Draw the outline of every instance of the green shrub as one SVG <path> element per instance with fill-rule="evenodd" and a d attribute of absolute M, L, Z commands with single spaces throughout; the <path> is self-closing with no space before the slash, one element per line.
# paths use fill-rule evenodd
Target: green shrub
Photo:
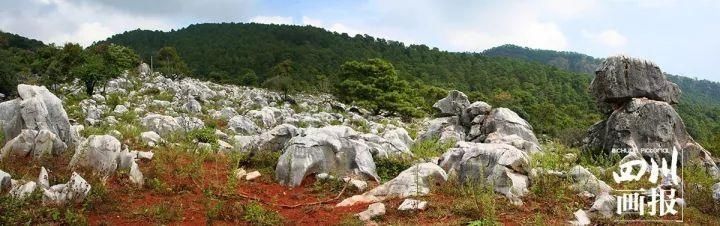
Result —
<path fill-rule="evenodd" d="M 399 156 L 392 156 L 385 158 L 382 157 L 375 159 L 376 170 L 380 179 L 384 182 L 393 179 L 403 171 L 411 167 L 412 165 L 412 159 L 407 157 Z"/>
<path fill-rule="evenodd" d="M 239 157 L 238 163 L 239 167 L 242 167 L 246 169 L 253 169 L 258 170 L 261 174 L 266 175 L 270 175 L 274 174 L 275 167 L 281 154 L 280 152 L 264 151 L 258 150 L 258 151 L 242 153 Z"/>
<path fill-rule="evenodd" d="M 243 216 L 243 220 L 247 221 L 254 225 L 279 225 L 283 223 L 283 219 L 281 215 L 276 211 L 268 210 L 258 203 L 253 201 L 245 205 L 243 209 L 244 213 Z"/>
<path fill-rule="evenodd" d="M 701 212 L 709 215 L 720 216 L 720 202 L 715 200 L 712 196 L 713 192 L 711 187 L 717 182 L 703 167 L 697 166 L 686 166 L 682 172 L 685 189 L 684 199 L 688 205 L 697 208 Z"/>
<path fill-rule="evenodd" d="M 423 159 L 435 157 L 439 157 L 449 149 L 455 145 L 455 142 L 442 142 L 437 138 L 432 139 L 427 139 L 415 142 L 411 147 L 411 151 L 416 158 Z"/>
<path fill-rule="evenodd" d="M 218 138 L 215 133 L 215 130 L 211 128 L 207 127 L 206 128 L 191 130 L 193 131 L 188 132 L 188 138 L 191 140 L 196 140 L 199 142 L 205 143 L 216 144 L 218 143 Z"/>

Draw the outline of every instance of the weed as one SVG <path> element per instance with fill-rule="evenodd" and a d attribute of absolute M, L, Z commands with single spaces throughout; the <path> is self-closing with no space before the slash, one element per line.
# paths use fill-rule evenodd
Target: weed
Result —
<path fill-rule="evenodd" d="M 716 181 L 711 178 L 713 178 L 703 167 L 697 166 L 686 166 L 683 170 L 684 191 L 685 191 L 684 197 L 689 206 L 693 206 L 703 213 L 716 216 L 720 216 L 720 201 L 716 201 L 712 196 L 713 192 L 712 187 Z"/>
<path fill-rule="evenodd" d="M 163 203 L 154 205 L 149 208 L 142 209 L 141 211 L 137 211 L 132 214 L 140 217 L 153 219 L 159 222 L 163 223 L 167 223 L 175 221 L 182 219 L 182 211 L 178 207 L 170 205 L 169 203 Z"/>
<path fill-rule="evenodd" d="M 378 158 L 375 160 L 376 170 L 379 176 L 383 182 L 393 179 L 403 171 L 411 167 L 413 162 L 411 158 L 404 156 L 391 156 L 384 158 Z"/>
<path fill-rule="evenodd" d="M 283 220 L 282 216 L 278 212 L 270 210 L 265 209 L 263 206 L 258 203 L 253 201 L 245 205 L 243 209 L 243 220 L 247 221 L 254 225 L 278 225 L 282 224 Z"/>
<path fill-rule="evenodd" d="M 422 159 L 426 159 L 435 157 L 439 157 L 441 155 L 450 148 L 454 146 L 456 142 L 442 142 L 435 138 L 436 139 L 427 139 L 419 141 L 413 144 L 411 148 L 411 152 L 413 153 L 416 158 Z"/>
<path fill-rule="evenodd" d="M 188 138 L 191 140 L 197 140 L 198 142 L 214 144 L 217 144 L 218 140 L 218 138 L 215 133 L 215 130 L 211 128 L 206 127 L 206 128 L 192 130 L 192 131 L 188 132 Z"/>
<path fill-rule="evenodd" d="M 274 174 L 275 167 L 281 154 L 280 152 L 264 151 L 257 151 L 253 152 L 249 152 L 243 153 L 238 157 L 238 162 L 240 167 L 247 169 L 255 169 L 259 171 L 263 175 L 270 175 Z"/>

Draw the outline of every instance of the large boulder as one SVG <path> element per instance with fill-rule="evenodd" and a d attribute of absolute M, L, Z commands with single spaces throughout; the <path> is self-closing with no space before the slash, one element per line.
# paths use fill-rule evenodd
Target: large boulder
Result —
<path fill-rule="evenodd" d="M 710 154 L 694 141 L 692 137 L 687 133 L 686 128 L 681 118 L 671 105 L 666 102 L 652 100 L 644 98 L 633 98 L 632 100 L 613 112 L 607 119 L 591 127 L 589 136 L 584 139 L 585 150 L 594 150 L 601 149 L 608 153 L 614 149 L 637 150 L 651 148 L 663 148 L 669 150 L 675 149 L 682 152 L 685 161 L 695 161 L 700 164 L 715 165 L 710 157 Z M 664 157 L 669 161 L 672 153 L 642 152 L 645 157 L 655 158 L 657 162 Z"/>
<path fill-rule="evenodd" d="M 228 128 L 234 132 L 239 134 L 248 135 L 252 135 L 257 134 L 260 130 L 255 124 L 253 121 L 246 117 L 241 115 L 239 115 L 231 118 L 228 123 Z"/>
<path fill-rule="evenodd" d="M 162 136 L 166 136 L 171 134 L 175 132 L 181 131 L 184 129 L 178 122 L 174 117 L 168 116 L 151 113 L 142 119 L 142 125 L 148 129 L 153 131 L 157 133 Z"/>
<path fill-rule="evenodd" d="M 482 101 L 476 101 L 471 104 L 464 109 L 461 116 L 461 123 L 466 126 L 470 126 L 474 123 L 479 123 L 477 122 L 473 122 L 476 117 L 481 115 L 485 115 L 489 113 L 491 111 L 492 107 L 492 106 Z"/>
<path fill-rule="evenodd" d="M 463 112 L 470 103 L 467 96 L 463 93 L 459 91 L 455 90 L 451 90 L 446 97 L 436 102 L 436 103 L 432 106 L 440 111 L 440 116 L 459 116 L 463 114 Z"/>
<path fill-rule="evenodd" d="M 459 117 L 454 116 L 452 117 L 447 117 L 437 118 L 430 121 L 429 120 L 427 128 L 418 138 L 418 140 L 438 139 L 442 142 L 463 141 L 465 137 L 464 129 L 459 123 Z"/>
<path fill-rule="evenodd" d="M 121 151 L 121 142 L 116 138 L 109 135 L 93 135 L 79 144 L 76 151 L 71 160 L 69 166 L 73 168 L 78 167 L 84 167 L 92 169 L 101 175 L 108 175 L 116 170 L 118 166 L 119 155 Z"/>
<path fill-rule="evenodd" d="M 62 141 L 67 143 L 71 141 L 70 132 L 70 123 L 67 114 L 62 106 L 62 102 L 58 97 L 51 93 L 44 87 L 20 84 L 18 87 L 18 93 L 21 99 L 21 113 L 26 129 L 43 130 L 48 130 L 58 136 Z"/>
<path fill-rule="evenodd" d="M 527 175 L 529 171 L 529 158 L 527 153 L 513 146 L 505 144 L 494 144 L 463 142 L 458 142 L 455 147 L 448 150 L 440 159 L 440 166 L 451 174 L 457 174 L 461 183 L 481 183 L 492 184 L 496 192 L 503 194 L 509 198 L 513 204 L 521 204 L 522 202 L 519 198 L 523 196 L 528 192 L 529 180 Z"/>
<path fill-rule="evenodd" d="M 608 57 L 597 70 L 596 75 L 590 86 L 592 94 L 599 102 L 612 103 L 624 103 L 633 98 L 645 97 L 654 100 L 672 103 L 678 103 L 681 92 L 677 85 L 667 80 L 658 66 L 653 63 L 643 60 L 622 56 Z"/>
<path fill-rule="evenodd" d="M 289 186 L 298 186 L 306 176 L 313 174 L 324 173 L 331 173 L 339 175 L 350 173 L 379 181 L 379 178 L 375 170 L 375 165 L 370 148 L 363 140 L 359 139 L 359 134 L 347 126 L 330 126 L 321 128 L 312 128 L 306 129 L 304 134 L 292 138 L 285 147 L 276 167 L 276 179 L 282 184 Z"/>
<path fill-rule="evenodd" d="M 433 163 L 420 163 L 409 168 L 400 173 L 397 177 L 371 190 L 364 194 L 378 197 L 383 199 L 388 198 L 403 198 L 413 196 L 421 196 L 429 194 L 431 186 L 435 184 L 441 184 L 448 180 L 448 174 L 440 167 Z"/>
<path fill-rule="evenodd" d="M 20 98 L 0 103 L 0 122 L 5 138 L 4 142 L 12 139 L 19 135 L 23 129 L 38 130 L 47 130 L 58 136 L 57 137 L 66 144 L 72 142 L 70 134 L 70 123 L 67 114 L 62 106 L 62 102 L 58 97 L 51 93 L 44 87 L 21 84 L 17 86 L 19 97 Z"/>
<path fill-rule="evenodd" d="M 297 127 L 289 124 L 281 124 L 268 131 L 256 136 L 252 140 L 252 148 L 262 151 L 279 151 L 283 149 L 288 141 L 294 137 L 299 135 L 300 131 Z"/>
<path fill-rule="evenodd" d="M 523 119 L 510 109 L 504 108 L 495 108 L 486 116 L 482 125 L 481 129 L 482 136 L 486 139 L 494 134 L 498 137 L 493 139 L 500 139 L 507 136 L 516 135 L 524 140 L 533 144 L 539 147 L 539 144 L 532 127 L 527 121 Z M 517 148 L 523 148 L 522 146 Z"/>

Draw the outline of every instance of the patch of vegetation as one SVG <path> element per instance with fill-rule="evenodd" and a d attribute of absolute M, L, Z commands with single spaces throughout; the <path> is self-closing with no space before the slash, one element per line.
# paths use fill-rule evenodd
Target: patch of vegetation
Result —
<path fill-rule="evenodd" d="M 67 207 L 62 207 L 46 206 L 42 205 L 42 192 L 38 189 L 23 200 L 16 199 L 8 195 L 0 195 L 0 220 L 0 224 L 7 225 L 25 225 L 48 224 L 88 225 L 83 208 L 77 209 L 73 206 Z"/>
<path fill-rule="evenodd" d="M 189 139 L 192 140 L 196 140 L 199 142 L 205 143 L 216 144 L 218 143 L 218 138 L 215 133 L 215 130 L 211 128 L 207 127 L 199 129 L 196 129 L 188 132 L 187 134 Z"/>
<path fill-rule="evenodd" d="M 237 202 L 228 203 L 228 202 L 221 200 L 217 200 L 215 201 L 206 203 L 206 216 L 208 220 L 207 224 L 211 225 L 213 221 L 218 220 L 228 221 L 235 222 L 239 222 L 244 216 L 244 207 L 241 203 Z"/>
<path fill-rule="evenodd" d="M 280 152 L 266 151 L 259 151 L 242 153 L 239 157 L 238 162 L 238 166 L 247 169 L 254 169 L 259 171 L 263 175 L 274 175 L 275 168 L 279 158 L 281 154 Z"/>
<path fill-rule="evenodd" d="M 117 93 L 115 93 L 107 95 L 106 101 L 107 105 L 111 111 L 112 110 L 116 108 L 115 107 L 122 104 L 126 102 L 126 100 L 121 94 Z"/>
<path fill-rule="evenodd" d="M 404 156 L 390 156 L 386 158 L 382 157 L 375 159 L 376 171 L 382 182 L 385 182 L 394 178 L 398 175 L 403 171 L 411 167 L 413 162 L 411 158 Z"/>
<path fill-rule="evenodd" d="M 703 213 L 715 216 L 720 216 L 720 202 L 715 200 L 712 196 L 713 192 L 711 187 L 718 182 L 711 178 L 713 178 L 703 167 L 697 166 L 686 166 L 683 170 L 684 191 L 685 191 L 684 197 L 689 206 L 695 207 Z"/>
<path fill-rule="evenodd" d="M 157 100 L 166 101 L 172 101 L 174 97 L 174 94 L 170 92 L 164 91 L 166 92 L 161 92 L 155 96 L 156 101 Z"/>
<path fill-rule="evenodd" d="M 471 183 L 461 183 L 456 179 L 452 179 L 438 187 L 439 192 L 455 198 L 450 210 L 452 214 L 458 215 L 468 219 L 479 219 L 479 222 L 490 223 L 494 223 L 498 221 L 496 210 L 496 195 L 492 186 L 483 180 L 478 180 Z"/>
<path fill-rule="evenodd" d="M 415 158 L 426 159 L 440 156 L 450 148 L 454 146 L 456 142 L 441 142 L 437 137 L 432 139 L 428 139 L 417 141 L 413 144 L 411 148 L 411 152 L 413 153 Z"/>
<path fill-rule="evenodd" d="M 144 218 L 151 219 L 161 223 L 168 223 L 180 220 L 182 219 L 182 211 L 179 207 L 172 205 L 169 203 L 162 203 L 160 204 L 155 204 L 149 208 L 145 208 L 140 210 L 136 210 L 133 214 Z"/>
<path fill-rule="evenodd" d="M 370 126 L 369 126 L 367 121 L 358 119 L 351 119 L 350 122 L 350 124 L 356 131 L 364 133 L 369 133 L 370 131 Z"/>
<path fill-rule="evenodd" d="M 244 220 L 254 225 L 278 225 L 282 224 L 284 220 L 278 212 L 270 210 L 265 209 L 262 205 L 258 203 L 253 201 L 254 202 L 247 203 L 243 208 L 243 220 Z"/>

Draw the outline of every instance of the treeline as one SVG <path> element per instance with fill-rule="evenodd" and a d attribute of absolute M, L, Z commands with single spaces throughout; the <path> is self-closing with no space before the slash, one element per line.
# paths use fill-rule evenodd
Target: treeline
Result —
<path fill-rule="evenodd" d="M 704 145 L 708 149 L 716 153 L 720 154 L 720 83 L 711 81 L 668 74 L 666 74 L 667 78 L 678 85 L 682 91 L 681 100 L 679 104 L 675 106 L 683 120 L 690 134 Z M 571 52 L 562 52 L 547 50 L 541 50 L 511 45 L 504 45 L 484 51 L 483 54 L 490 56 L 519 59 L 551 65 L 566 70 L 583 73 L 594 76 L 594 71 L 600 64 L 602 60 L 583 54 Z"/>
<path fill-rule="evenodd" d="M 67 43 L 62 46 L 57 46 L 53 44 L 46 45 L 39 41 L 26 38 L 10 33 L 0 32 L 0 76 L 0 93 L 9 97 L 16 96 L 16 87 L 18 83 L 43 85 L 52 90 L 58 89 L 59 85 L 77 80 L 83 84 L 85 93 L 92 96 L 96 91 L 104 92 L 105 85 L 110 79 L 115 78 L 126 72 L 138 66 L 141 60 L 134 50 L 124 46 L 113 44 L 98 44 L 85 48 L 75 43 Z M 173 47 L 162 48 L 156 52 L 158 70 L 170 76 L 178 76 L 190 73 L 187 67 L 177 54 Z"/>
<path fill-rule="evenodd" d="M 443 51 L 423 45 L 405 45 L 399 42 L 362 35 L 351 36 L 309 26 L 222 23 L 192 25 L 186 28 L 169 32 L 140 30 L 130 31 L 116 35 L 101 43 L 112 43 L 132 47 L 146 63 L 151 61 L 150 57 L 159 49 L 166 46 L 174 47 L 196 77 L 227 83 L 258 86 L 274 84 L 283 87 L 277 68 L 285 68 L 292 73 L 285 75 L 292 85 L 283 90 L 332 92 L 350 102 L 363 103 L 368 106 L 378 105 L 377 100 L 371 102 L 373 87 L 359 87 L 373 82 L 347 75 L 349 71 L 372 74 L 372 70 L 365 67 L 378 67 L 378 71 L 385 71 L 396 76 L 380 76 L 375 80 L 396 78 L 400 80 L 399 87 L 408 87 L 408 92 L 403 91 L 384 97 L 397 99 L 420 110 L 420 114 L 431 113 L 431 104 L 446 95 L 446 89 L 458 89 L 469 95 L 472 100 L 482 100 L 494 105 L 511 108 L 532 123 L 537 133 L 555 136 L 575 135 L 601 118 L 587 92 L 591 76 L 567 71 L 537 63 L 501 58 L 490 57 L 474 53 L 456 53 Z M 394 106 L 396 113 L 418 115 L 406 106 Z M 368 59 L 382 59 L 395 69 L 393 73 L 383 69 L 384 63 Z M 356 89 L 349 89 L 347 78 L 355 78 Z M 363 65 L 343 66 L 347 62 L 354 62 Z M 348 93 L 355 93 L 352 97 L 343 97 Z M 356 71 L 350 67 L 366 69 Z"/>

